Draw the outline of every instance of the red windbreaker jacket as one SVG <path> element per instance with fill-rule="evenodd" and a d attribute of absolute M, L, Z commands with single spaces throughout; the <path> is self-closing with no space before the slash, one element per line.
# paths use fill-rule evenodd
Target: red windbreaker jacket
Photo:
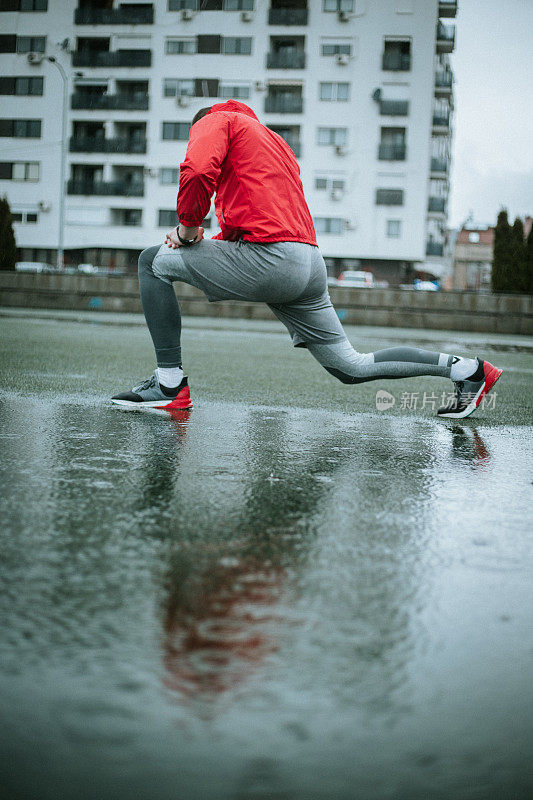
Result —
<path fill-rule="evenodd" d="M 199 226 L 209 211 L 211 197 L 216 191 L 215 210 L 221 230 L 214 238 L 234 241 L 240 239 L 253 242 L 297 241 L 316 245 L 316 236 L 311 216 L 304 196 L 299 167 L 293 152 L 281 136 L 261 124 L 252 110 L 244 104 L 233 100 L 214 105 L 209 113 L 192 126 L 185 160 L 181 163 L 177 209 L 180 222 L 187 227 Z"/>

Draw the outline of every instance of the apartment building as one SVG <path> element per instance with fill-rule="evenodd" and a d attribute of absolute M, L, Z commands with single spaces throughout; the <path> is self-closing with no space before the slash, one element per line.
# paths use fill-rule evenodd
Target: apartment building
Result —
<path fill-rule="evenodd" d="M 415 274 L 442 276 L 450 167 L 454 76 L 449 62 L 454 43 L 457 2 L 435 0 L 160 0 L 151 3 L 128 0 L 0 0 L 1 133 L 0 194 L 6 194 L 12 207 L 20 259 L 54 262 L 63 244 L 66 264 L 87 263 L 133 269 L 140 249 L 160 241 L 176 221 L 176 190 L 192 117 L 199 108 L 232 98 L 248 103 L 262 122 L 285 138 L 299 160 L 302 180 L 322 251 L 332 275 L 345 268 L 365 268 L 394 285 L 412 280 Z M 207 237 L 219 230 L 212 210 L 204 223 Z"/>

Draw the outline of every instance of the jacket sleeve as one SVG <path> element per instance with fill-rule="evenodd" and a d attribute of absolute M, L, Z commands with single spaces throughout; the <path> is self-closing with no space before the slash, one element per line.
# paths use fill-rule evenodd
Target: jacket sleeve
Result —
<path fill-rule="evenodd" d="M 209 211 L 211 198 L 215 191 L 224 160 L 228 152 L 230 141 L 230 120 L 227 114 L 219 112 L 208 114 L 196 123 L 191 129 L 185 160 L 180 165 L 180 174 L 177 207 L 179 222 L 188 227 L 199 226 Z"/>

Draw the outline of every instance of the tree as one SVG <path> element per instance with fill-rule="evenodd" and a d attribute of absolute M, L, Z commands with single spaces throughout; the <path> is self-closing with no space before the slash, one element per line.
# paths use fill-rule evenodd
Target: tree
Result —
<path fill-rule="evenodd" d="M 522 220 L 517 217 L 511 230 L 511 244 L 513 264 L 513 281 L 511 289 L 523 293 L 528 292 L 526 266 L 526 245 L 524 235 L 524 228 Z"/>
<path fill-rule="evenodd" d="M 525 269 L 527 281 L 527 287 L 526 291 L 531 294 L 533 294 L 533 225 L 532 225 L 527 238 L 526 243 L 525 265 Z"/>
<path fill-rule="evenodd" d="M 506 209 L 502 209 L 498 215 L 494 238 L 494 244 L 492 270 L 491 276 L 492 292 L 503 292 L 508 291 L 512 288 L 513 265 L 513 240 Z"/>
<path fill-rule="evenodd" d="M 6 195 L 0 199 L 0 270 L 15 270 L 16 254 L 16 243 L 12 223 L 12 218 L 9 204 Z"/>

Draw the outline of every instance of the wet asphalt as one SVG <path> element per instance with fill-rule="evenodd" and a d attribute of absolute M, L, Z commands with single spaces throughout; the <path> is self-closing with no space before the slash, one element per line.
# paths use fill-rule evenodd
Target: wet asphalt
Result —
<path fill-rule="evenodd" d="M 433 407 L 452 384 L 437 378 L 379 381 L 348 388 L 331 378 L 274 323 L 185 319 L 183 344 L 194 409 L 175 417 L 123 412 L 106 399 L 149 375 L 153 368 L 150 339 L 138 316 L 5 311 L 1 317 L 0 434 L 2 448 L 1 683 L 3 784 L 8 798 L 113 798 L 247 800 L 341 800 L 529 798 L 533 792 L 532 741 L 533 588 L 531 437 L 532 340 L 519 337 L 375 328 L 347 329 L 354 346 L 363 351 L 402 343 L 484 357 L 504 369 L 493 403 L 460 424 L 435 418 Z M 384 411 L 376 407 L 376 391 L 387 391 L 396 401 Z"/>

